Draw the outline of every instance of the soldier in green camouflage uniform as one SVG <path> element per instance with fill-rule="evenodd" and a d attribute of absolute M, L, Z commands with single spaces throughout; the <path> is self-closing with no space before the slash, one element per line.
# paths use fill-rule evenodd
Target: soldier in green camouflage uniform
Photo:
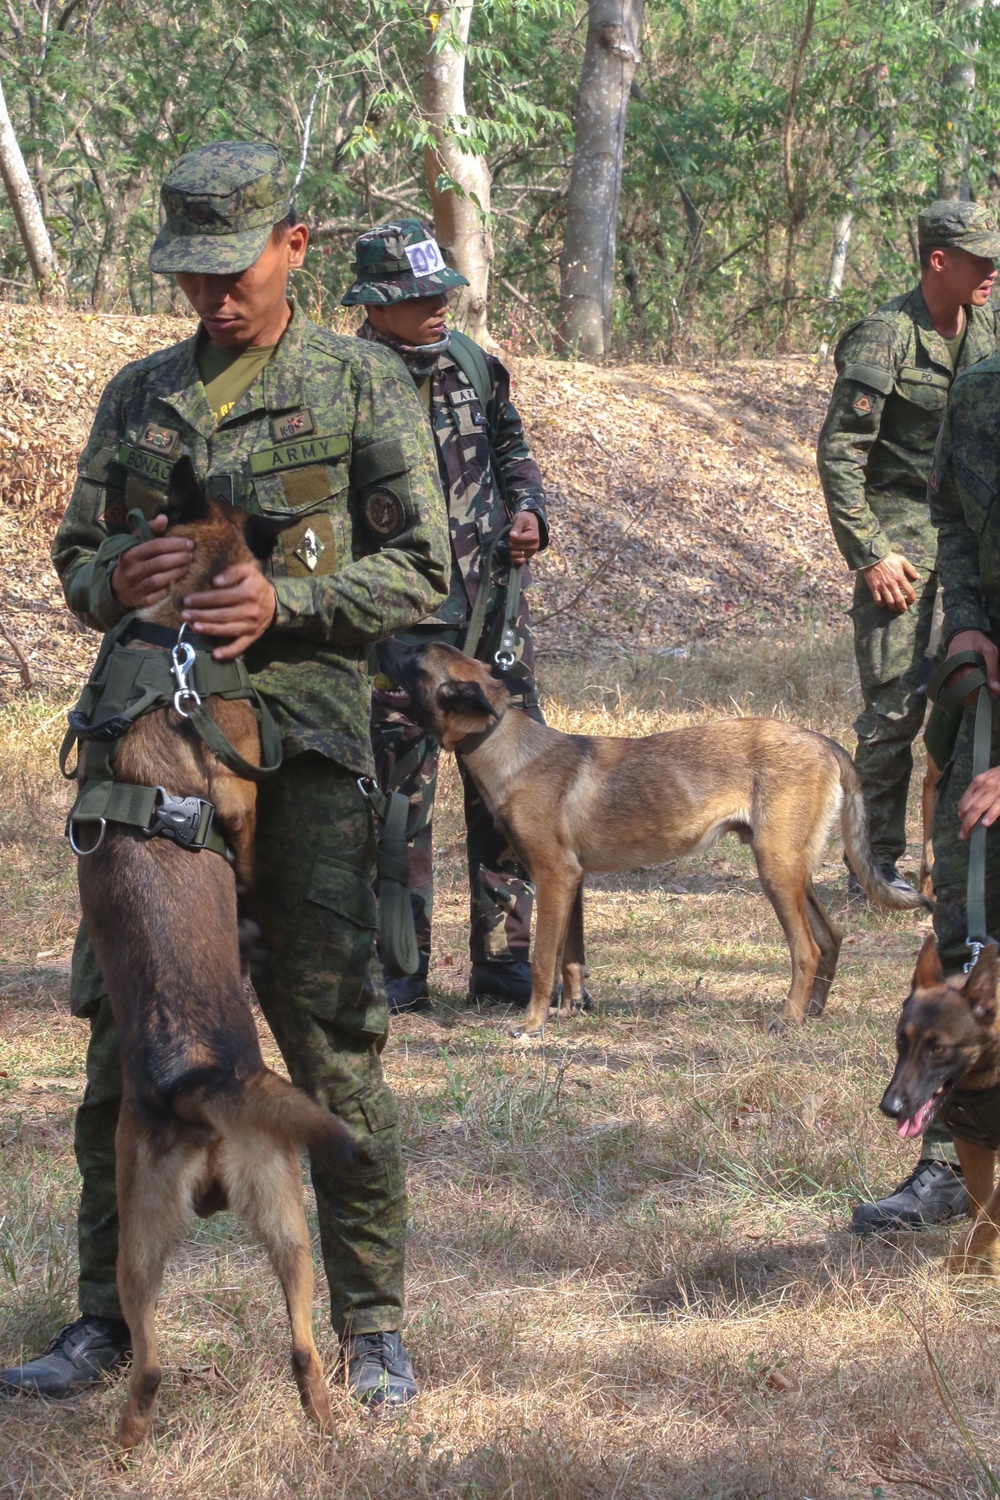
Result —
<path fill-rule="evenodd" d="M 1000 522 L 995 501 L 1000 488 L 1000 353 L 964 374 L 951 391 L 929 481 L 930 514 L 939 538 L 939 566 L 945 606 L 944 636 L 949 656 L 974 649 L 985 656 L 990 694 L 1000 696 L 997 644 L 1000 640 Z M 966 917 L 969 835 L 980 818 L 989 829 L 1000 814 L 1000 716 L 994 713 L 990 769 L 972 782 L 972 751 L 975 698 L 964 713 L 957 741 L 939 786 L 934 839 L 935 933 L 946 975 L 960 972 L 968 958 Z M 992 832 L 987 836 L 986 905 L 988 933 L 1000 938 L 1000 842 Z"/>
<path fill-rule="evenodd" d="M 448 289 L 467 281 L 446 265 L 437 244 L 418 220 L 402 219 L 364 234 L 356 244 L 355 281 L 343 298 L 344 305 L 364 305 L 368 315 L 358 337 L 393 348 L 408 368 L 430 417 L 448 511 L 451 546 L 451 584 L 447 601 L 405 639 L 411 643 L 432 639 L 460 646 L 484 661 L 491 661 L 500 642 L 511 556 L 523 562 L 548 541 L 542 476 L 526 445 L 521 420 L 509 397 L 509 374 L 498 359 L 477 350 L 490 390 L 481 394 L 461 357 L 467 346 L 445 328 Z M 529 953 L 533 889 L 462 765 L 470 891 L 470 995 L 525 1004 L 530 995 Z M 433 898 L 432 823 L 440 751 L 438 745 L 407 717 L 396 696 L 384 686 L 373 695 L 372 738 L 380 784 L 409 796 L 410 890 L 421 960 L 417 974 L 387 982 L 390 1011 L 426 1006 Z M 525 675 L 512 682 L 517 702 L 540 719 L 533 679 L 533 649 L 526 596 L 521 592 L 515 656 Z M 467 641 L 470 617 L 484 586 L 490 591 L 479 640 Z M 491 550 L 504 528 L 511 525 L 510 540 Z"/>
<path fill-rule="evenodd" d="M 216 656 L 244 654 L 246 664 L 282 735 L 283 766 L 258 792 L 257 852 L 265 961 L 253 973 L 258 998 L 294 1081 L 341 1116 L 367 1145 L 372 1164 L 348 1177 L 312 1170 L 333 1323 L 343 1342 L 348 1385 L 370 1405 L 397 1405 L 417 1393 L 401 1338 L 406 1198 L 395 1105 L 379 1057 L 387 1035 L 387 1005 L 375 955 L 374 838 L 371 815 L 355 780 L 373 771 L 369 734 L 371 645 L 438 607 L 447 590 L 447 533 L 433 446 L 411 382 L 387 352 L 321 330 L 285 298 L 288 275 L 304 258 L 308 233 L 293 217 L 286 168 L 273 147 L 226 142 L 186 154 L 167 178 L 161 195 L 167 220 L 149 258 L 153 270 L 173 273 L 202 321 L 196 336 L 124 368 L 105 390 L 52 553 L 70 606 L 81 621 L 100 630 L 162 597 L 186 566 L 188 542 L 166 538 L 121 551 L 127 511 L 137 506 L 150 518 L 164 499 L 173 461 L 187 453 L 208 490 L 245 510 L 290 519 L 265 570 L 241 563 L 184 603 L 191 627 L 219 640 Z M 76 1148 L 81 1175 L 79 1320 L 62 1331 L 39 1359 L 0 1374 L 0 1389 L 66 1396 L 121 1361 L 128 1345 L 115 1282 L 114 1134 L 120 1099 L 121 1062 L 107 997 L 82 928 L 72 964 L 71 1008 L 91 1022 L 86 1095 L 77 1117 Z"/>
<path fill-rule="evenodd" d="M 848 566 L 856 571 L 852 619 L 864 707 L 854 726 L 859 737 L 855 759 L 862 780 L 874 853 L 889 883 L 900 879 L 895 864 L 906 848 L 905 819 L 914 741 L 923 726 L 937 576 L 937 538 L 927 504 L 927 480 L 949 389 L 957 374 L 993 354 L 998 338 L 997 316 L 989 300 L 1000 236 L 993 213 L 981 205 L 939 201 L 921 212 L 917 223 L 922 273 L 919 286 L 888 303 L 843 333 L 836 350 L 837 380 L 819 441 L 818 465 L 835 537 Z M 856 1232 L 932 1222 L 968 1210 L 951 1138 L 933 1128 L 924 1138 L 922 1155 L 913 1174 L 890 1197 L 856 1207 L 852 1223 Z"/>

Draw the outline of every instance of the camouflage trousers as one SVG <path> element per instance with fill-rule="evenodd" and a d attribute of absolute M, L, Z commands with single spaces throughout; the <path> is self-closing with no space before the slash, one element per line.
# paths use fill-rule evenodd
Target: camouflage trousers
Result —
<path fill-rule="evenodd" d="M 855 761 L 862 782 L 872 846 L 878 863 L 894 863 L 905 853 L 907 799 L 913 763 L 912 745 L 922 729 L 927 707 L 926 687 L 933 666 L 929 654 L 937 586 L 937 574 L 925 571 L 913 585 L 918 598 L 903 615 L 875 604 L 862 572 L 856 575 L 852 619 L 854 624 L 855 650 L 864 706 L 854 725 L 858 738 Z"/>
<path fill-rule="evenodd" d="M 534 888 L 467 773 L 459 762 L 463 790 L 470 897 L 470 958 L 473 963 L 528 961 Z M 379 702 L 376 693 L 372 716 L 372 744 L 380 787 L 404 793 L 410 801 L 408 825 L 410 893 L 421 960 L 420 972 L 426 973 L 430 954 L 433 906 L 433 816 L 440 756 L 440 745 L 403 714 Z M 407 643 L 429 640 L 461 646 L 464 630 L 430 627 L 406 632 Z M 523 598 L 519 632 L 518 660 L 533 674 L 533 645 Z M 499 635 L 497 616 L 488 616 L 483 634 L 485 645 L 477 655 L 484 661 Z M 520 700 L 534 719 L 542 720 L 532 691 L 527 701 Z"/>
<path fill-rule="evenodd" d="M 259 1002 L 294 1082 L 338 1114 L 367 1145 L 372 1164 L 344 1176 L 312 1164 L 323 1258 L 328 1283 L 333 1327 L 338 1334 L 397 1329 L 402 1322 L 407 1201 L 395 1102 L 382 1073 L 380 1054 L 386 1040 L 388 1019 L 380 969 L 375 957 L 374 836 L 370 812 L 351 773 L 314 753 L 297 755 L 259 789 L 257 841 L 261 921 L 267 957 L 253 976 Z M 86 1093 L 76 1118 L 75 1145 L 82 1183 L 79 1217 L 80 1311 L 110 1317 L 120 1316 L 115 1273 L 118 1227 L 115 1197 L 115 1131 L 121 1096 L 121 1064 L 118 1037 L 86 932 L 81 928 L 74 954 L 71 1002 L 75 1013 L 90 1019 Z"/>

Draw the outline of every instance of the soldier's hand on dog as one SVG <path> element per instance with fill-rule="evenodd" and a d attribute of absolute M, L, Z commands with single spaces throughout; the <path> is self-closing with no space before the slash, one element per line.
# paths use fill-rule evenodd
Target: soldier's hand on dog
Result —
<path fill-rule="evenodd" d="M 209 592 L 196 593 L 185 597 L 182 617 L 197 633 L 228 638 L 226 644 L 215 649 L 212 654 L 215 659 L 226 660 L 239 656 L 264 634 L 273 621 L 277 606 L 277 598 L 274 588 L 253 562 L 239 562 L 213 578 L 213 589 Z"/>
<path fill-rule="evenodd" d="M 528 562 L 539 551 L 540 537 L 538 518 L 532 511 L 524 511 L 517 514 L 510 529 L 508 540 L 510 555 L 512 564 L 518 565 Z"/>
<path fill-rule="evenodd" d="M 917 597 L 911 583 L 919 578 L 919 571 L 904 555 L 890 552 L 876 564 L 861 570 L 867 583 L 875 603 L 899 613 L 905 613 Z"/>
<path fill-rule="evenodd" d="M 162 539 L 142 543 L 123 552 L 110 576 L 111 590 L 118 602 L 128 610 L 138 610 L 154 605 L 166 598 L 171 588 L 189 568 L 194 547 L 192 540 L 181 537 Z M 166 516 L 155 516 L 150 523 L 150 527 L 157 535 L 166 529 L 168 522 Z"/>

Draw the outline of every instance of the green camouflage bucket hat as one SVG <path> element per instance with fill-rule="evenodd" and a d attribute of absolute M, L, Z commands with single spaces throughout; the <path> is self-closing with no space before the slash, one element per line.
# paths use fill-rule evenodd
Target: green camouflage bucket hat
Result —
<path fill-rule="evenodd" d="M 237 274 L 255 263 L 264 249 L 274 225 L 286 217 L 291 207 L 291 191 L 284 161 L 274 146 L 260 143 L 220 142 L 186 153 L 168 174 L 160 191 L 166 222 L 156 238 L 149 257 L 150 270 L 161 273 Z"/>
<path fill-rule="evenodd" d="M 939 200 L 922 210 L 918 217 L 918 244 L 930 248 L 959 248 L 977 256 L 1000 259 L 1000 231 L 994 211 L 984 204 Z"/>
<path fill-rule="evenodd" d="M 436 295 L 452 287 L 469 285 L 466 278 L 446 265 L 441 250 L 428 230 L 418 219 L 404 218 L 368 231 L 357 240 L 355 247 L 354 281 L 342 298 L 342 305 L 375 304 L 387 305 L 405 300 Z"/>

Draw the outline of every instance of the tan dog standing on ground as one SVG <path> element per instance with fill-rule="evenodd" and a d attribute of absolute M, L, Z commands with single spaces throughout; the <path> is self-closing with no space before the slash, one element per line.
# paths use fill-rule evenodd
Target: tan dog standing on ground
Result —
<path fill-rule="evenodd" d="M 127 1450 L 147 1434 L 161 1378 L 154 1315 L 166 1258 L 197 1214 L 204 1217 L 231 1205 L 261 1238 L 284 1291 L 291 1325 L 293 1370 L 305 1409 L 324 1428 L 333 1417 L 312 1332 L 313 1252 L 303 1209 L 299 1145 L 346 1166 L 355 1158 L 354 1140 L 334 1115 L 265 1066 L 243 986 L 237 924 L 237 885 L 252 886 L 256 786 L 227 769 L 173 708 L 163 707 L 140 717 L 122 740 L 113 768 L 116 781 L 212 801 L 234 863 L 207 849 L 196 853 L 162 837 L 145 837 L 138 829 L 109 823 L 96 847 L 77 862 L 82 910 L 122 1040 L 123 1097 L 116 1138 L 120 1241 L 117 1274 L 122 1309 L 133 1339 L 133 1364 L 117 1441 Z M 208 587 L 221 568 L 250 557 L 249 536 L 261 556 L 274 544 L 264 520 L 206 500 L 187 459 L 175 466 L 167 511 L 170 535 L 189 537 L 195 543 L 190 569 L 164 602 L 143 612 L 141 618 L 176 631 L 184 595 Z M 259 726 L 249 700 L 205 699 L 214 720 L 242 758 L 260 764 Z M 85 745 L 77 777 L 87 773 Z M 150 650 L 136 640 L 120 649 Z"/>
<path fill-rule="evenodd" d="M 821 904 L 811 881 L 839 811 L 847 855 L 868 895 L 884 908 L 907 909 L 927 905 L 918 894 L 890 889 L 871 857 L 859 778 L 847 751 L 826 737 L 769 718 L 724 720 L 637 739 L 572 736 L 533 721 L 512 705 L 507 689 L 487 668 L 450 646 L 430 644 L 411 649 L 390 642 L 379 648 L 379 664 L 410 696 L 409 714 L 446 748 L 457 752 L 535 883 L 537 907 L 531 995 L 522 1030 L 530 1035 L 543 1029 L 561 961 L 565 1004 L 578 1009 L 583 995 L 581 883 L 586 872 L 631 869 L 703 851 L 729 831 L 751 845 L 763 887 L 785 931 L 792 958 L 792 984 L 781 1018 L 795 1024 L 824 1009 L 843 935 Z"/>
<path fill-rule="evenodd" d="M 898 1134 L 905 1139 L 916 1138 L 942 1110 L 956 1109 L 954 1125 L 970 1134 L 989 1133 L 995 1123 L 995 1138 L 1000 1139 L 1000 1031 L 997 995 L 998 969 L 996 944 L 985 944 L 970 972 L 945 979 L 935 939 L 929 935 L 922 948 L 896 1031 L 897 1065 L 880 1104 L 881 1111 L 898 1121 Z M 948 1270 L 1000 1276 L 1000 1186 L 994 1188 L 996 1150 L 985 1144 L 974 1144 L 955 1135 L 955 1145 L 976 1219 L 961 1249 L 948 1257 Z"/>

